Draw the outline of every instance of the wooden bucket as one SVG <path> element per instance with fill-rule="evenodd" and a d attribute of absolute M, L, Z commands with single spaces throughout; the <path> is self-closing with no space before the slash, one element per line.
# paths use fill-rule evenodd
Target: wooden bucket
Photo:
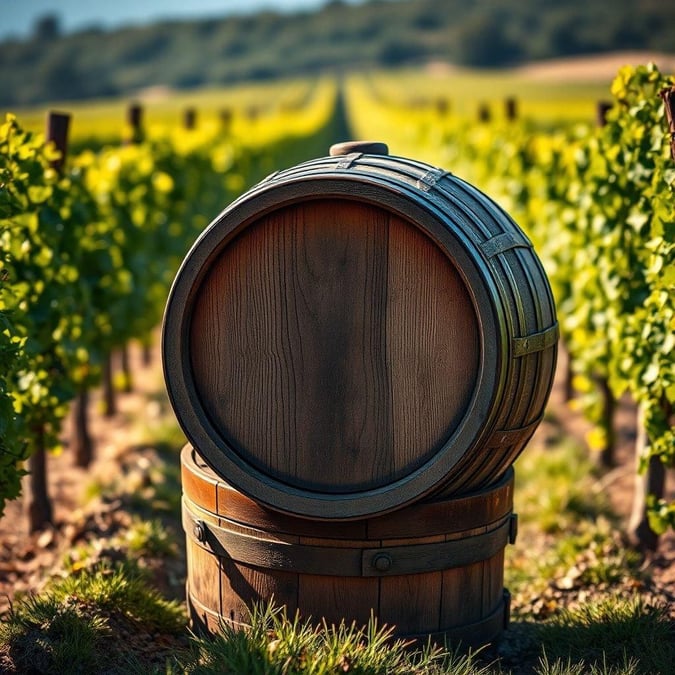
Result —
<path fill-rule="evenodd" d="M 466 645 L 484 644 L 497 638 L 508 623 L 508 594 L 503 587 L 504 547 L 514 540 L 516 519 L 512 512 L 513 469 L 498 484 L 468 496 L 417 503 L 385 516 L 349 522 L 310 521 L 267 509 L 243 495 L 215 474 L 201 456 L 189 445 L 182 450 L 183 520 L 187 543 L 187 601 L 194 628 L 216 633 L 222 620 L 236 627 L 247 623 L 248 609 L 254 602 L 274 600 L 285 605 L 291 617 L 297 609 L 302 617 L 338 624 L 342 621 L 365 626 L 373 613 L 380 623 L 395 627 L 395 637 L 458 641 Z"/>
<path fill-rule="evenodd" d="M 550 286 L 529 241 L 504 211 L 470 184 L 429 165 L 399 157 L 352 152 L 312 161 L 275 174 L 233 203 L 206 229 L 186 257 L 174 283 L 165 312 L 162 349 L 167 389 L 178 419 L 187 436 L 216 472 L 247 496 L 285 513 L 320 520 L 350 520 L 388 513 L 431 495 L 455 496 L 476 491 L 501 479 L 531 436 L 542 417 L 554 375 L 558 330 Z"/>

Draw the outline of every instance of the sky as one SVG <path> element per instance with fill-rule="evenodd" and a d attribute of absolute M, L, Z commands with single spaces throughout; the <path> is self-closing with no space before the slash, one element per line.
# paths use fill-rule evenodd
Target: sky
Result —
<path fill-rule="evenodd" d="M 156 20 L 169 18 L 182 19 L 222 16 L 231 13 L 246 13 L 265 8 L 287 11 L 316 8 L 324 4 L 327 0 L 0 0 L 0 39 L 12 36 L 24 38 L 31 34 L 36 19 L 48 14 L 59 16 L 63 32 L 70 32 L 95 25 L 105 28 L 114 28 L 124 25 L 150 23 Z"/>

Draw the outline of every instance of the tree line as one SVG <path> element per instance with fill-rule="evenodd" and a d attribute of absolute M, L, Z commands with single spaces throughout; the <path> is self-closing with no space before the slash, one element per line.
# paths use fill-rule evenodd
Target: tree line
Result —
<path fill-rule="evenodd" d="M 63 34 L 58 13 L 41 16 L 28 39 L 9 38 L 0 44 L 0 106 L 28 105 L 46 101 L 117 96 L 155 85 L 183 88 L 314 74 L 324 71 L 423 64 L 436 59 L 476 67 L 501 67 L 538 59 L 621 50 L 672 51 L 672 36 L 675 32 L 675 5 L 657 0 L 623 0 L 618 7 L 614 0 L 572 0 L 562 4 L 553 0 L 494 0 L 478 3 L 468 0 L 372 0 L 356 5 L 333 0 L 318 10 L 288 13 L 266 10 L 259 13 L 189 21 L 169 21 L 108 31 L 94 25 L 73 34 Z"/>

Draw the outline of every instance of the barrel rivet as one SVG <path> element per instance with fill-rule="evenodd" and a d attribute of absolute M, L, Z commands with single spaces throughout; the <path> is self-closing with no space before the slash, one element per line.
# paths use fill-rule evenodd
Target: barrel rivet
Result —
<path fill-rule="evenodd" d="M 204 542 L 206 538 L 206 529 L 202 521 L 195 521 L 193 528 L 193 533 L 198 542 Z"/>
<path fill-rule="evenodd" d="M 392 567 L 393 561 L 390 555 L 385 553 L 381 553 L 376 555 L 373 559 L 372 564 L 375 569 L 381 572 L 386 572 Z"/>

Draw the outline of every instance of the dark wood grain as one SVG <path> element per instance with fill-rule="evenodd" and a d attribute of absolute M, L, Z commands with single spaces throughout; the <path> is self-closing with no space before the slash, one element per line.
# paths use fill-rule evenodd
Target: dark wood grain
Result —
<path fill-rule="evenodd" d="M 192 595 L 204 606 L 219 614 L 221 613 L 221 582 L 223 577 L 219 560 L 194 542 L 188 539 L 186 543 L 186 564 L 189 571 L 188 580 L 188 592 Z"/>
<path fill-rule="evenodd" d="M 317 575 L 300 575 L 299 582 L 300 591 L 299 596 L 299 607 L 303 616 L 310 617 L 318 622 L 324 619 L 330 624 L 339 625 L 342 620 L 349 625 L 353 620 L 358 626 L 365 626 L 373 614 L 378 616 L 379 610 L 379 585 L 366 578 L 352 578 Z"/>
<path fill-rule="evenodd" d="M 448 439 L 467 410 L 477 372 L 480 346 L 479 331 L 470 296 L 461 276 L 445 254 L 418 228 L 380 208 L 341 200 L 311 201 L 277 211 L 253 224 L 223 251 L 203 282 L 192 315 L 190 347 L 198 395 L 210 418 L 247 462 L 276 479 L 304 488 L 339 493 L 385 486 L 417 470 Z"/>
<path fill-rule="evenodd" d="M 297 600 L 299 576 L 290 572 L 276 571 L 271 575 L 268 570 L 263 570 L 253 566 L 241 564 L 225 559 L 221 559 L 222 595 L 220 599 L 223 618 L 229 620 L 235 624 L 248 625 L 250 621 L 249 613 L 255 604 L 267 603 L 272 597 L 278 606 L 285 606 L 289 616 L 293 616 L 297 607 Z"/>
<path fill-rule="evenodd" d="M 380 601 L 379 612 L 380 616 L 386 617 L 387 624 L 396 626 L 400 635 L 411 635 L 432 633 L 441 630 L 439 610 L 442 579 L 442 572 L 428 573 L 404 576 L 397 576 L 386 578 L 380 580 Z"/>

